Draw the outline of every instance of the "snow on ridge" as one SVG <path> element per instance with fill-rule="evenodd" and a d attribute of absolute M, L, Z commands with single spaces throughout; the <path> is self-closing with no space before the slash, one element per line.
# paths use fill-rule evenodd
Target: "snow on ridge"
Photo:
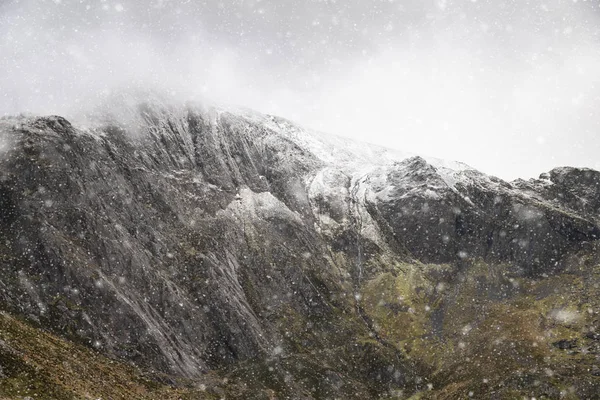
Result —
<path fill-rule="evenodd" d="M 397 182 L 388 179 L 393 170 L 397 169 L 399 163 L 412 158 L 421 158 L 423 167 L 427 164 L 450 190 L 462 196 L 455 184 L 464 179 L 463 171 L 477 171 L 464 163 L 417 155 L 413 153 L 392 149 L 339 136 L 303 128 L 295 123 L 279 117 L 261 114 L 251 110 L 243 109 L 234 112 L 252 121 L 267 127 L 293 142 L 301 148 L 306 149 L 329 166 L 306 178 L 311 191 L 317 191 L 328 197 L 333 197 L 341 194 L 339 182 L 323 181 L 325 171 L 333 169 L 349 177 L 351 190 L 359 203 L 366 201 L 391 201 L 395 196 Z M 439 198 L 439 193 L 429 187 L 418 187 L 408 191 L 414 195 L 417 191 L 422 196 L 429 198 Z M 465 197 L 466 202 L 471 201 Z"/>
<path fill-rule="evenodd" d="M 150 112 L 159 125 L 165 125 L 167 120 L 175 124 L 177 132 L 186 146 L 191 149 L 193 145 L 184 123 L 186 110 L 191 108 L 198 109 L 207 116 L 212 125 L 217 125 L 223 114 L 229 113 L 271 130 L 282 137 L 294 143 L 299 147 L 308 151 L 327 165 L 345 172 L 353 179 L 370 176 L 373 180 L 378 175 L 380 182 L 394 168 L 394 164 L 419 156 L 414 153 L 388 148 L 335 135 L 304 128 L 300 125 L 280 117 L 260 113 L 248 108 L 214 103 L 209 105 L 195 102 L 188 102 L 184 105 L 167 96 L 151 92 L 124 92 L 113 96 L 110 108 L 102 110 L 100 114 L 118 120 L 134 130 L 146 125 L 144 113 Z M 427 156 L 420 156 L 428 164 L 433 168 L 450 189 L 456 191 L 456 184 L 461 178 L 461 171 L 476 171 L 466 164 Z M 388 198 L 392 189 L 381 187 L 381 197 Z"/>
<path fill-rule="evenodd" d="M 212 102 L 208 104 L 196 101 L 182 102 L 165 93 L 143 90 L 130 90 L 113 93 L 94 114 L 93 119 L 118 121 L 134 132 L 146 124 L 144 112 L 153 113 L 153 117 L 176 122 L 182 125 L 186 108 L 200 109 L 215 126 L 223 113 L 230 113 L 271 129 L 302 148 L 306 149 L 323 162 L 352 171 L 364 171 L 367 166 L 373 167 L 393 164 L 419 155 L 413 153 L 385 147 L 305 128 L 284 118 L 261 113 L 248 108 Z M 420 156 L 436 169 L 451 186 L 455 179 L 452 173 L 474 169 L 464 163 L 439 159 L 434 157 Z M 185 131 L 183 126 L 178 126 L 178 131 Z M 190 142 L 184 133 L 183 141 Z"/>
<path fill-rule="evenodd" d="M 426 160 L 429 164 L 436 168 L 440 174 L 449 175 L 450 171 L 460 172 L 467 170 L 473 170 L 473 168 L 461 162 L 439 159 L 434 157 L 424 156 L 413 153 L 381 146 L 332 134 L 309 129 L 284 118 L 260 113 L 250 109 L 241 107 L 228 107 L 220 106 L 222 111 L 239 115 L 253 122 L 266 126 L 279 133 L 299 146 L 308 150 L 324 162 L 341 166 L 355 170 L 364 168 L 366 163 L 372 166 L 388 165 L 414 157 L 419 156 Z M 449 182 L 454 178 L 447 176 Z"/>

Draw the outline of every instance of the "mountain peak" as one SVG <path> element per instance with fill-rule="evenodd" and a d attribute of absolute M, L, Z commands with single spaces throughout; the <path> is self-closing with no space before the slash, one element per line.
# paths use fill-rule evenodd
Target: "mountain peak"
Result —
<path fill-rule="evenodd" d="M 176 381 L 187 379 L 207 385 L 212 373 L 236 381 L 231 397 L 248 397 L 252 391 L 296 398 L 298 393 L 307 393 L 306 398 L 375 398 L 399 389 L 414 395 L 438 378 L 446 391 L 467 378 L 453 376 L 457 348 L 465 350 L 470 333 L 499 322 L 492 317 L 512 300 L 521 304 L 529 298 L 521 285 L 536 287 L 538 280 L 570 273 L 596 257 L 595 243 L 600 237 L 599 172 L 569 168 L 556 169 L 547 174 L 550 180 L 509 183 L 490 177 L 463 164 L 440 161 L 311 131 L 284 119 L 251 112 L 152 101 L 120 108 L 84 128 L 58 116 L 2 119 L 0 133 L 4 149 L 0 158 L 0 300 L 6 309 L 115 358 L 131 361 L 141 368 L 158 371 Z M 430 347 L 444 356 L 438 360 L 421 350 Z M 538 330 L 540 346 L 552 345 Z M 550 310 L 547 318 L 565 314 L 559 310 Z M 482 350 L 485 357 L 495 354 L 495 349 Z M 515 305 L 509 315 L 522 313 Z M 501 387 L 502 373 L 493 381 Z M 522 351 L 536 355 L 537 347 Z"/>

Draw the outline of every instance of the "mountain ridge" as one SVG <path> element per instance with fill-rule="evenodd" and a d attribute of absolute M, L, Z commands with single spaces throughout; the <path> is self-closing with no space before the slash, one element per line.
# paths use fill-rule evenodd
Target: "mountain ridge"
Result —
<path fill-rule="evenodd" d="M 110 356 L 177 377 L 199 381 L 209 371 L 235 369 L 237 365 L 251 364 L 239 379 L 249 384 L 258 378 L 262 391 L 273 390 L 282 398 L 332 398 L 338 395 L 372 397 L 401 392 L 405 395 L 428 391 L 428 384 L 452 386 L 456 382 L 439 380 L 440 363 L 404 346 L 410 342 L 415 346 L 432 332 L 454 345 L 453 323 L 442 317 L 449 312 L 445 292 L 437 286 L 470 287 L 470 272 L 489 267 L 477 296 L 486 307 L 497 307 L 523 294 L 512 282 L 523 281 L 524 286 L 567 273 L 595 258 L 594 242 L 600 238 L 599 171 L 558 167 L 536 180 L 507 182 L 478 172 L 465 165 L 415 157 L 395 159 L 394 152 L 374 146 L 340 145 L 340 138 L 319 136 L 278 118 L 188 105 L 183 108 L 150 102 L 122 109 L 126 123 L 119 123 L 119 118 L 82 130 L 61 117 L 5 118 L 0 123 L 2 145 L 0 187 L 3 308 L 36 322 L 69 339 L 82 342 Z M 414 305 L 432 296 L 437 298 L 423 315 L 415 316 Z M 416 331 L 410 334 L 381 316 L 391 313 Z M 399 289 L 397 299 L 382 294 Z M 383 297 L 376 301 L 378 286 Z"/>

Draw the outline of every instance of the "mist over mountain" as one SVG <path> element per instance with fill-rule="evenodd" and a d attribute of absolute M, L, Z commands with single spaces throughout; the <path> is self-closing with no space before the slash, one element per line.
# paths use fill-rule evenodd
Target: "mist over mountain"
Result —
<path fill-rule="evenodd" d="M 222 398 L 290 399 L 379 398 L 597 398 L 600 388 L 599 303 L 600 171 L 567 167 L 556 168 L 535 179 L 509 182 L 481 173 L 465 164 L 418 156 L 312 131 L 279 117 L 198 102 L 180 103 L 148 92 L 114 99 L 81 126 L 59 116 L 18 116 L 1 118 L 2 155 L 0 159 L 0 366 L 0 395 L 9 398 Z"/>
<path fill-rule="evenodd" d="M 110 92 L 128 86 L 169 91 L 181 100 L 206 98 L 229 104 L 237 104 L 296 121 L 311 128 L 406 151 L 447 159 L 458 159 L 482 171 L 505 179 L 530 178 L 559 164 L 600 169 L 596 155 L 600 150 L 597 114 L 600 76 L 599 9 L 596 1 L 427 0 L 263 1 L 113 0 L 5 0 L 0 8 L 0 116 L 29 112 L 40 115 L 57 114 L 71 119 L 82 110 L 92 109 Z"/>

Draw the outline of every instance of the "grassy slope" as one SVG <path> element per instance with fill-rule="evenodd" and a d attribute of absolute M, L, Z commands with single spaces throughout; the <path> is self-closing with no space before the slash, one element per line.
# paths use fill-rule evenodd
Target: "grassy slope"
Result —
<path fill-rule="evenodd" d="M 409 273 L 380 275 L 364 286 L 363 306 L 377 325 L 380 335 L 405 351 L 408 356 L 429 364 L 433 371 L 430 377 L 430 389 L 416 394 L 415 399 L 502 398 L 538 398 L 592 399 L 600 397 L 600 342 L 593 332 L 600 331 L 600 267 L 590 266 L 541 279 L 531 279 L 510 273 L 508 266 L 491 266 L 476 262 L 456 273 L 443 274 L 444 266 L 413 266 Z"/>
<path fill-rule="evenodd" d="M 138 370 L 126 364 L 107 358 L 92 350 L 57 337 L 0 311 L 0 399 L 21 399 L 25 398 L 44 399 L 168 399 L 192 398 L 201 399 L 219 398 L 199 389 L 175 389 L 164 384 L 157 383 L 157 377 L 145 376 Z"/>

